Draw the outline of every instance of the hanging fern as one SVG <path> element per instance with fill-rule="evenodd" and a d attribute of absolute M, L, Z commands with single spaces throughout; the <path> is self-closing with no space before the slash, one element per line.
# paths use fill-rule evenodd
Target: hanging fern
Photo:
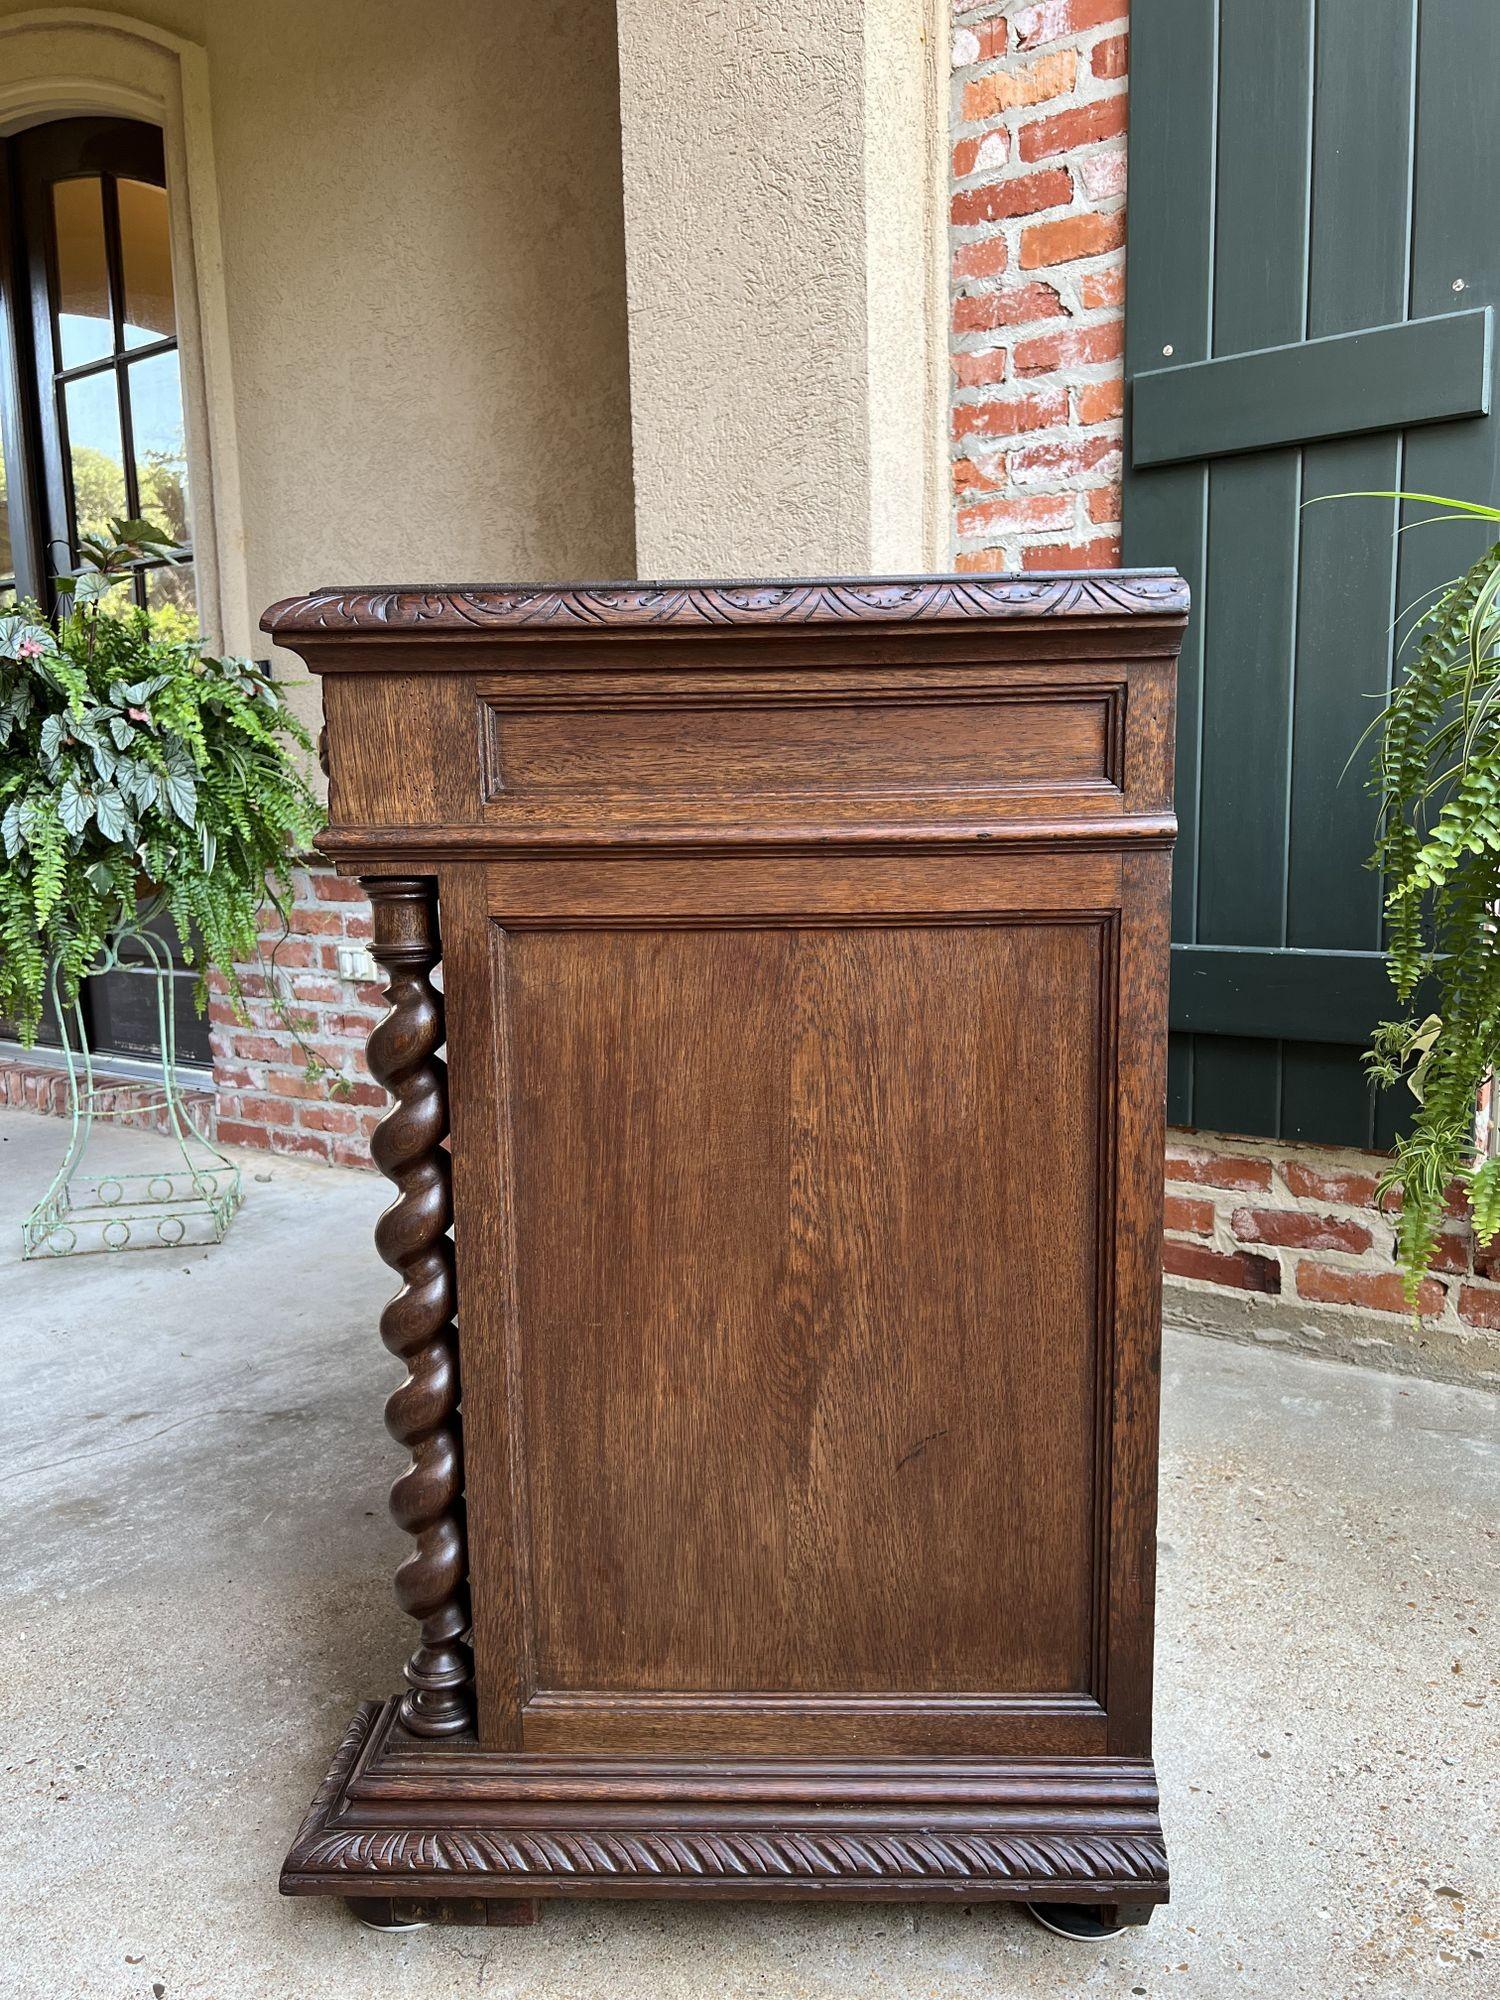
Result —
<path fill-rule="evenodd" d="M 199 966 L 198 1001 L 206 1004 L 208 969 L 218 969 L 237 1008 L 244 1005 L 237 965 L 258 958 L 262 907 L 268 898 L 284 912 L 291 899 L 290 865 L 315 842 L 325 816 L 297 765 L 313 748 L 277 683 L 254 661 L 205 657 L 200 646 L 158 634 L 144 610 L 107 610 L 101 600 L 133 561 L 177 554 L 146 522 L 120 522 L 84 548 L 85 568 L 66 583 L 63 610 L 50 622 L 28 602 L 0 612 L 0 1009 L 28 1044 L 39 1028 L 48 963 L 57 963 L 64 997 L 71 1000 L 113 929 L 133 914 L 143 885 L 163 895 L 188 962 Z"/>
<path fill-rule="evenodd" d="M 1378 744 L 1372 781 L 1381 801 L 1381 833 L 1372 863 L 1387 877 L 1388 970 L 1405 1013 L 1377 1029 L 1368 1067 L 1383 1086 L 1404 1081 L 1416 1100 L 1415 1115 L 1382 1181 L 1382 1193 L 1400 1195 L 1398 1249 L 1411 1302 L 1431 1264 L 1448 1190 L 1454 1182 L 1467 1189 L 1476 1239 L 1483 1245 L 1500 1233 L 1500 1161 L 1478 1150 L 1477 1095 L 1500 1061 L 1500 955 L 1495 934 L 1500 895 L 1500 553 L 1499 541 L 1433 603 L 1418 624 L 1421 637 L 1407 672 L 1376 725 Z M 1419 495 L 1387 496 L 1435 504 L 1455 515 L 1500 525 L 1500 510 Z"/>

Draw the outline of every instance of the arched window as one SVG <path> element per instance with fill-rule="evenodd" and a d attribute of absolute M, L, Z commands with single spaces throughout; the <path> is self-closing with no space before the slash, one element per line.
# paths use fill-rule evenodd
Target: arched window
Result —
<path fill-rule="evenodd" d="M 0 602 L 21 595 L 54 609 L 57 577 L 75 566 L 79 536 L 115 517 L 146 517 L 191 553 L 192 521 L 162 134 L 154 126 L 118 118 L 76 118 L 41 124 L 0 140 Z M 149 1060 L 159 1054 L 156 1009 L 149 981 L 115 972 L 85 981 L 82 1006 L 95 1052 Z M 142 563 L 118 591 L 146 609 L 167 637 L 194 635 L 199 629 L 194 567 L 190 559 L 181 567 Z M 191 1003 L 192 974 L 179 969 L 174 998 L 178 1053 L 189 1064 L 211 1062 L 208 1028 Z M 42 1040 L 56 1040 L 55 1022 L 43 1021 Z"/>
<path fill-rule="evenodd" d="M 74 565 L 79 537 L 113 517 L 145 517 L 190 549 L 191 513 L 162 135 L 155 127 L 123 119 L 85 118 L 38 125 L 3 142 L 8 244 L 0 286 L 5 318 L 3 348 L 3 523 L 0 527 L 0 593 L 30 595 L 50 606 L 57 576 Z M 173 636 L 198 629 L 191 562 L 179 568 L 143 564 L 122 588 Z"/>

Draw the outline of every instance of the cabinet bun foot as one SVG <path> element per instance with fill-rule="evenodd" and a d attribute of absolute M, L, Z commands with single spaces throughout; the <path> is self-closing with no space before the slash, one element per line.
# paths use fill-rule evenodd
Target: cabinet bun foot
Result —
<path fill-rule="evenodd" d="M 1081 1942 L 1102 1941 L 1122 1934 L 1127 1928 L 1143 1926 L 1149 1921 L 1155 1905 L 1150 1903 L 1087 1904 L 1031 1901 L 1024 1906 L 1039 1925 L 1058 1936 Z"/>
<path fill-rule="evenodd" d="M 382 1932 L 403 1932 L 427 1927 L 429 1918 L 417 1916 L 398 1916 L 396 1900 L 391 1898 L 345 1898 L 345 1908 L 363 1927 Z"/>
<path fill-rule="evenodd" d="M 345 1907 L 358 1922 L 370 1929 L 383 1932 L 404 1932 L 439 1925 L 458 1925 L 488 1927 L 526 1927 L 538 1921 L 538 1902 L 528 1898 L 457 1898 L 345 1897 Z"/>

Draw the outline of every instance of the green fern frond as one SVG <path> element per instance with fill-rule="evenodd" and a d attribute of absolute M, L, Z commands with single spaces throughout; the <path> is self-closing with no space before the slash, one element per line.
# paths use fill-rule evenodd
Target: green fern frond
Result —
<path fill-rule="evenodd" d="M 1381 1190 L 1401 1197 L 1396 1246 L 1413 1306 L 1433 1258 L 1450 1189 L 1456 1184 L 1468 1190 L 1476 1235 L 1484 1242 L 1500 1228 L 1500 1163 L 1478 1155 L 1478 1091 L 1500 1061 L 1500 967 L 1495 914 L 1500 902 L 1500 547 L 1497 543 L 1427 608 L 1416 628 L 1423 634 L 1408 669 L 1381 717 L 1371 782 L 1380 799 L 1381 825 L 1372 864 L 1386 875 L 1387 965 L 1399 1001 L 1410 1009 L 1421 990 L 1423 1006 L 1380 1027 L 1367 1060 L 1371 1075 L 1386 1088 L 1404 1082 L 1417 1101 L 1410 1129 L 1398 1142 Z"/>

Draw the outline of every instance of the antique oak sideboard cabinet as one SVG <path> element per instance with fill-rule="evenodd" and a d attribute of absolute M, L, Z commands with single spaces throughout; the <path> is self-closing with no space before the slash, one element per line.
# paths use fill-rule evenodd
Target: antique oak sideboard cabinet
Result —
<path fill-rule="evenodd" d="M 1187 592 L 1170 571 L 1047 576 L 532 588 L 328 590 L 274 606 L 264 627 L 323 677 L 333 860 L 367 884 L 390 1010 L 369 1041 L 369 1068 L 393 1095 L 373 1152 L 397 1190 L 376 1241 L 402 1282 L 379 1331 L 406 1369 L 386 1419 L 410 1455 L 391 1502 L 412 1542 L 396 1590 L 418 1627 L 401 1694 L 355 1714 L 285 1862 L 284 1891 L 341 1896 L 373 1916 L 524 1922 L 541 1896 L 1029 1900 L 1143 1922 L 1168 1891 L 1150 1739 L 1173 691 Z"/>

